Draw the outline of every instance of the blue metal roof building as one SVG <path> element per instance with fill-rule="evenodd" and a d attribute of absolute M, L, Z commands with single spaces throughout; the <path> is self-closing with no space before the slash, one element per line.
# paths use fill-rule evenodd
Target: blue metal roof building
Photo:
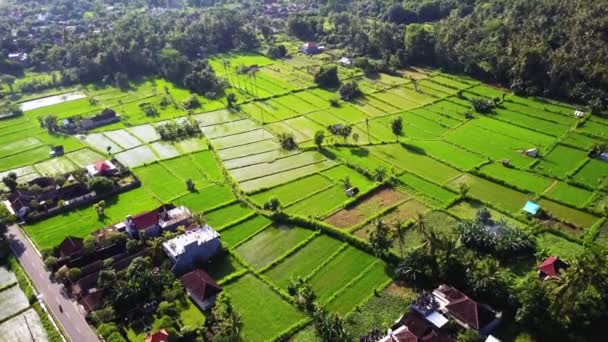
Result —
<path fill-rule="evenodd" d="M 523 211 L 529 214 L 534 216 L 538 215 L 541 209 L 541 207 L 540 205 L 536 203 L 528 200 L 523 209 Z"/>

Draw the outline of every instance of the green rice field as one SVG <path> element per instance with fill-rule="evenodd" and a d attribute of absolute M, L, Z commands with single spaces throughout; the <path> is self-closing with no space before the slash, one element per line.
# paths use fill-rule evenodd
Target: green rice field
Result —
<path fill-rule="evenodd" d="M 392 230 L 396 220 L 407 224 L 403 246 L 394 241 L 388 253 L 395 258 L 424 244 L 423 237 L 413 224 L 422 215 L 426 224 L 451 237 L 457 221 L 474 218 L 478 209 L 488 207 L 494 219 L 502 219 L 533 234 L 540 249 L 569 260 L 586 249 L 576 241 L 593 236 L 604 218 L 608 187 L 608 163 L 588 152 L 606 139 L 607 121 L 587 113 L 584 122 L 578 124 L 571 105 L 529 97 L 525 98 L 463 76 L 420 69 L 416 84 L 407 71 L 397 70 L 399 74 L 370 76 L 355 68 L 338 67 L 340 78 L 357 81 L 364 95 L 352 101 L 339 100 L 337 91 L 316 87 L 313 74 L 319 65 L 336 62 L 336 55 L 302 56 L 290 45 L 291 59 L 275 60 L 260 54 L 243 52 L 213 56 L 209 63 L 226 82 L 225 94 L 237 94 L 235 108 L 227 108 L 225 95 L 211 99 L 159 78 L 134 80 L 128 92 L 102 84 L 76 85 L 70 91 L 80 92 L 79 98 L 25 111 L 22 117 L 0 121 L 0 177 L 14 172 L 22 188 L 38 177 L 73 173 L 99 160 L 114 159 L 132 171 L 142 186 L 106 200 L 105 216 L 99 217 L 92 204 L 22 227 L 39 250 L 56 247 L 67 235 L 85 237 L 92 232 L 167 203 L 186 206 L 219 233 L 225 251 L 205 267 L 227 292 L 242 319 L 241 338 L 248 341 L 287 340 L 293 337 L 279 335 L 310 317 L 288 299 L 285 290 L 294 276 L 304 278 L 311 286 L 319 304 L 332 313 L 353 317 L 392 281 L 396 259 L 382 259 L 356 247 L 367 242 L 375 219 L 382 219 Z M 37 122 L 43 115 L 54 114 L 59 120 L 75 115 L 91 116 L 109 107 L 121 114 L 121 121 L 78 135 L 51 134 Z M 155 126 L 168 121 L 189 118 L 195 119 L 203 135 L 172 141 L 162 140 Z M 476 113 L 466 97 L 503 98 L 503 103 L 490 114 Z M 538 203 L 546 215 L 540 218 L 527 217 L 521 210 L 529 199 Z M 202 314 L 192 305 L 186 307 L 186 324 L 199 324 Z M 337 124 L 353 127 L 349 137 L 333 136 L 328 127 Z M 292 135 L 298 147 L 289 151 L 281 147 L 281 134 Z M 258 65 L 254 78 L 235 72 L 236 67 Z M 275 196 L 281 205 L 275 214 L 261 208 Z M 150 102 L 160 115 L 148 118 L 139 106 Z M 202 105 L 188 112 L 182 104 L 193 95 Z M 601 226 L 593 245 L 604 245 L 607 228 Z M 50 157 L 51 146 L 64 146 L 64 156 Z M 392 121 L 402 119 L 402 133 L 393 132 Z M 359 190 L 355 198 L 346 194 L 346 184 Z M 527 157 L 523 151 L 537 147 L 539 156 Z M 325 135 L 318 147 L 313 138 L 318 131 Z M 161 106 L 164 95 L 170 96 L 173 102 Z M 196 185 L 192 192 L 186 186 L 188 179 Z M 21 99 L 23 105 L 36 94 Z M 302 336 L 312 327 L 302 326 Z M 7 185 L 0 184 L 6 198 Z M 549 233 L 559 229 L 560 236 Z"/>

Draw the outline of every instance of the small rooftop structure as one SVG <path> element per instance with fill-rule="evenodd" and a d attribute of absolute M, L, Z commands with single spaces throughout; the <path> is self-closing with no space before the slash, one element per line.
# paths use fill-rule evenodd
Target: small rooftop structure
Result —
<path fill-rule="evenodd" d="M 306 54 L 314 54 L 319 53 L 322 49 L 322 47 L 318 46 L 316 43 L 312 42 L 307 42 L 303 44 L 301 48 L 301 51 Z"/>
<path fill-rule="evenodd" d="M 577 110 L 575 110 L 574 114 L 576 118 L 582 118 L 584 116 L 584 112 Z"/>
<path fill-rule="evenodd" d="M 197 269 L 182 276 L 181 280 L 187 292 L 190 296 L 201 309 L 206 310 L 210 308 L 214 303 L 217 296 L 222 290 L 220 286 L 216 282 L 208 273 L 201 269 Z"/>
<path fill-rule="evenodd" d="M 536 203 L 531 201 L 527 201 L 523 209 L 524 212 L 533 216 L 537 216 L 539 215 L 541 210 L 541 206 L 540 205 Z"/>
<path fill-rule="evenodd" d="M 604 152 L 600 154 L 599 157 L 602 160 L 608 162 L 608 152 Z"/>
<path fill-rule="evenodd" d="M 553 256 L 550 256 L 541 263 L 538 267 L 538 271 L 539 277 L 543 280 L 547 280 L 558 276 L 560 272 L 568 268 L 569 265 L 557 257 Z"/>
<path fill-rule="evenodd" d="M 188 231 L 178 236 L 163 243 L 163 247 L 166 253 L 174 262 L 173 272 L 182 273 L 193 268 L 195 262 L 206 262 L 217 253 L 220 247 L 219 233 L 207 225 Z"/>
<path fill-rule="evenodd" d="M 165 329 L 162 329 L 146 337 L 146 342 L 168 342 L 169 340 L 170 335 L 168 333 Z"/>
<path fill-rule="evenodd" d="M 339 63 L 343 66 L 348 67 L 352 66 L 353 62 L 350 58 L 346 57 L 342 57 L 339 61 Z"/>
<path fill-rule="evenodd" d="M 102 175 L 108 175 L 112 174 L 116 172 L 117 168 L 111 161 L 107 160 L 98 160 L 93 164 L 86 166 L 86 170 L 91 177 Z"/>
<path fill-rule="evenodd" d="M 159 226 L 163 229 L 171 229 L 176 227 L 176 226 L 186 222 L 192 218 L 192 215 L 189 209 L 183 206 L 179 206 L 171 209 L 167 211 L 161 213 L 160 217 Z"/>
<path fill-rule="evenodd" d="M 529 157 L 535 158 L 538 157 L 539 152 L 538 148 L 532 148 L 524 151 L 524 154 Z"/>
<path fill-rule="evenodd" d="M 51 157 L 55 157 L 62 156 L 64 153 L 64 147 L 61 145 L 57 145 L 59 146 L 54 146 L 51 150 L 49 154 Z"/>
<path fill-rule="evenodd" d="M 359 189 L 356 187 L 352 187 L 345 190 L 345 194 L 349 197 L 353 197 L 357 195 L 359 193 Z"/>
<path fill-rule="evenodd" d="M 28 59 L 28 54 L 24 52 L 12 52 L 14 53 L 9 53 L 8 56 L 9 60 L 20 62 L 26 62 Z"/>

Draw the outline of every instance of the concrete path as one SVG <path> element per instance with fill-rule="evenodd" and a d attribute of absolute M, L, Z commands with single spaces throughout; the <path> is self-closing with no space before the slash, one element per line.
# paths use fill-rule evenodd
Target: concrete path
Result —
<path fill-rule="evenodd" d="M 95 342 L 99 340 L 95 333 L 87 323 L 80 310 L 77 308 L 76 303 L 66 296 L 61 285 L 52 281 L 49 277 L 50 273 L 46 271 L 41 257 L 21 230 L 16 224 L 9 227 L 6 235 L 12 250 L 36 287 L 47 307 L 62 327 L 67 339 L 74 342 Z M 61 304 L 63 312 L 58 309 Z"/>

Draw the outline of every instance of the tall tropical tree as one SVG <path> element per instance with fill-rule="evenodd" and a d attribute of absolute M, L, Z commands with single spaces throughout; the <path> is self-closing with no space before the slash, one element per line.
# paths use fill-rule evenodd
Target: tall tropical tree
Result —
<path fill-rule="evenodd" d="M 400 251 L 402 259 L 404 256 L 404 247 L 405 239 L 406 227 L 403 221 L 399 219 L 395 221 L 394 226 L 394 232 L 398 242 L 399 242 Z"/>

